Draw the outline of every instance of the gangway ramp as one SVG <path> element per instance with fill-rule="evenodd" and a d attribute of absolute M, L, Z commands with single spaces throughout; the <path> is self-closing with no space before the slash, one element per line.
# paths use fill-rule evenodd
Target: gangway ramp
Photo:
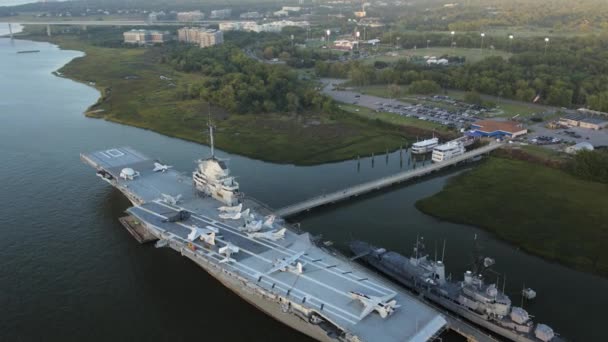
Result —
<path fill-rule="evenodd" d="M 426 166 L 401 172 L 396 174 L 353 186 L 337 191 L 319 196 L 297 203 L 284 207 L 275 211 L 275 214 L 282 217 L 287 217 L 325 205 L 337 202 L 378 190 L 413 179 L 427 175 L 445 168 L 490 152 L 504 145 L 499 142 L 493 142 L 488 145 L 469 151 L 461 155 L 445 161 L 431 164 Z"/>

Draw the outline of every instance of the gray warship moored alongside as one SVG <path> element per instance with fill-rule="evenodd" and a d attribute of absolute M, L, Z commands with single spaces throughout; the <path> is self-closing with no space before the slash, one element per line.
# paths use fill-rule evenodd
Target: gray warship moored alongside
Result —
<path fill-rule="evenodd" d="M 320 341 L 372 341 L 376 342 L 427 341 L 434 339 L 448 326 L 445 318 L 435 309 L 339 254 L 321 247 L 306 233 L 299 232 L 256 201 L 243 196 L 225 161 L 219 159 L 212 153 L 211 157 L 199 161 L 192 177 L 186 176 L 159 162 L 155 161 L 128 147 L 124 147 L 82 154 L 81 159 L 96 169 L 99 177 L 125 194 L 133 204 L 127 211 L 150 234 L 158 239 L 156 246 L 171 248 L 193 261 L 241 297 L 272 317 Z"/>
<path fill-rule="evenodd" d="M 531 342 L 554 342 L 563 341 L 550 327 L 544 324 L 534 324 L 529 315 L 523 308 L 511 306 L 511 299 L 497 288 L 496 284 L 484 284 L 483 273 L 495 263 L 491 258 L 474 255 L 474 266 L 473 271 L 466 271 L 463 281 L 454 282 L 445 278 L 445 266 L 442 260 L 430 260 L 424 249 L 424 243 L 418 238 L 412 256 L 408 258 L 398 253 L 374 246 L 362 241 L 351 241 L 350 246 L 351 251 L 359 258 L 371 266 L 441 307 L 466 319 L 496 334 L 514 341 Z"/>

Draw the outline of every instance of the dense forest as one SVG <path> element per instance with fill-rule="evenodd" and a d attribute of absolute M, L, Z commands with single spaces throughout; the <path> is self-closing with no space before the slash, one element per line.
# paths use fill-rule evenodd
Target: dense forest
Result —
<path fill-rule="evenodd" d="M 533 26 L 549 28 L 558 30 L 581 31 L 604 30 L 608 28 L 608 7 L 605 0 L 548 0 L 542 1 L 520 0 L 469 0 L 463 3 L 455 1 L 448 5 L 446 1 L 424 1 L 420 0 L 411 2 L 409 6 L 401 9 L 390 6 L 384 7 L 373 6 L 369 9 L 370 15 L 390 19 L 395 22 L 397 27 L 425 31 L 441 30 L 476 31 L 493 27 Z"/>
<path fill-rule="evenodd" d="M 333 102 L 319 93 L 310 82 L 300 79 L 298 73 L 285 66 L 264 64 L 253 59 L 235 45 L 229 43 L 223 45 L 204 49 L 182 44 L 174 44 L 166 47 L 162 60 L 180 71 L 200 74 L 200 80 L 192 84 L 182 85 L 177 94 L 183 98 L 199 98 L 210 102 L 236 113 L 287 112 L 294 112 L 311 110 L 331 112 L 333 108 Z"/>

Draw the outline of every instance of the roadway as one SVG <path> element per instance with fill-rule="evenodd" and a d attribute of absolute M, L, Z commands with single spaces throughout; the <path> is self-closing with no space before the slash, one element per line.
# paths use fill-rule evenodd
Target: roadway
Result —
<path fill-rule="evenodd" d="M 319 196 L 278 209 L 275 214 L 282 217 L 290 216 L 328 204 L 344 200 L 370 192 L 378 190 L 419 177 L 424 176 L 441 169 L 470 159 L 492 151 L 504 145 L 501 143 L 493 142 L 488 145 L 473 150 L 443 162 L 435 163 L 416 169 L 404 171 L 393 175 L 357 185 L 331 193 Z"/>
<path fill-rule="evenodd" d="M 223 20 L 210 20 L 191 22 L 164 21 L 154 22 L 150 22 L 142 20 L 72 20 L 50 21 L 12 21 L 8 20 L 3 23 L 9 24 L 32 25 L 48 25 L 52 26 L 57 25 L 66 25 L 89 26 L 180 26 L 195 25 L 216 24 L 229 21 Z"/>

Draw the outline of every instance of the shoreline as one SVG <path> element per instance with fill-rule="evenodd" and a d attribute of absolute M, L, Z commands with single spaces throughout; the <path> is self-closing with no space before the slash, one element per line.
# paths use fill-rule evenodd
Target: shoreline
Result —
<path fill-rule="evenodd" d="M 421 213 L 441 221 L 475 227 L 484 231 L 501 241 L 525 253 L 572 270 L 604 279 L 608 279 L 606 260 L 601 248 L 593 244 L 601 235 L 588 220 L 588 216 L 601 215 L 601 204 L 594 204 L 603 192 L 598 186 L 606 188 L 604 184 L 585 181 L 545 165 L 493 156 L 486 160 L 476 169 L 457 175 L 436 194 L 417 200 L 414 205 Z M 536 193 L 549 193 L 550 198 L 544 207 L 525 204 L 536 202 Z M 554 209 L 566 213 L 557 222 L 549 214 Z M 521 192 L 522 188 L 529 188 L 536 183 L 543 191 Z M 518 219 L 518 217 L 535 217 L 541 218 L 534 222 Z M 508 217 L 501 220 L 495 219 L 496 215 L 502 215 Z M 529 168 L 526 172 L 521 168 L 524 164 Z M 573 188 L 584 188 L 579 193 Z M 574 233 L 572 227 L 579 227 Z M 485 193 L 479 194 L 481 188 Z M 526 183 L 526 178 L 532 180 Z M 505 193 L 510 190 L 512 194 Z"/>
<path fill-rule="evenodd" d="M 327 164 L 356 159 L 357 157 L 396 151 L 402 146 L 407 146 L 413 141 L 413 137 L 421 134 L 419 128 L 395 125 L 382 125 L 368 119 L 350 116 L 345 112 L 334 114 L 312 113 L 284 114 L 230 115 L 223 127 L 222 123 L 227 115 L 219 114 L 217 145 L 222 151 L 254 159 L 283 165 L 308 166 Z M 81 58 L 75 58 L 56 70 L 56 76 L 66 78 L 94 88 L 99 92 L 99 98 L 84 111 L 85 117 L 102 119 L 115 123 L 150 130 L 167 136 L 205 145 L 206 136 L 199 131 L 194 131 L 188 126 L 178 127 L 174 125 L 168 128 L 145 118 L 140 118 L 142 114 L 134 113 L 113 103 L 114 98 L 126 92 L 116 85 L 123 80 L 104 82 L 92 74 L 89 79 L 99 81 L 94 84 L 83 75 L 83 64 L 94 63 L 88 60 L 90 53 L 77 47 L 82 46 L 92 49 L 111 49 L 97 46 L 74 39 L 25 34 L 20 39 L 53 44 L 60 49 L 80 51 L 84 54 Z M 144 54 L 149 50 L 127 49 L 116 49 L 114 52 Z M 175 104 L 176 108 L 162 110 L 175 112 L 181 104 L 194 107 L 193 100 Z M 321 120 L 321 131 L 306 122 Z M 133 97 L 142 96 L 142 90 L 137 87 Z M 337 136 L 322 132 L 333 129 L 338 131 Z M 135 104 L 129 106 L 148 106 L 146 102 Z M 315 139 L 315 134 L 319 135 L 329 141 Z M 167 69 L 164 65 L 154 65 L 154 67 Z M 282 131 L 284 125 L 288 125 L 288 131 Z M 302 143 L 296 140 L 302 137 L 306 140 Z M 185 75 L 186 80 L 196 75 Z M 82 77 L 73 74 L 75 69 Z M 353 129 L 360 132 L 353 135 Z M 268 139 L 264 139 L 264 134 L 269 135 Z M 259 147 L 253 147 L 258 142 Z M 110 110 L 103 107 L 110 106 Z"/>

